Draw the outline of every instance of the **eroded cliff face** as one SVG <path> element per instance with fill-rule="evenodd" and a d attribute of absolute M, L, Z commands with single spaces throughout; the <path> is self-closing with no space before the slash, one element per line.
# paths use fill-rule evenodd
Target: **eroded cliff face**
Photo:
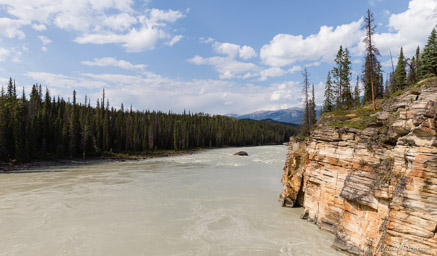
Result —
<path fill-rule="evenodd" d="M 437 255 L 437 111 L 437 80 L 427 80 L 422 86 L 412 89 L 382 105 L 382 110 L 378 112 L 372 122 L 364 130 L 346 127 L 338 128 L 326 125 L 315 130 L 308 142 L 290 142 L 283 178 L 284 189 L 280 197 L 284 206 L 293 206 L 300 205 L 304 207 L 304 218 L 315 222 L 320 228 L 334 233 L 336 238 L 332 245 L 337 249 L 355 255 Z"/>

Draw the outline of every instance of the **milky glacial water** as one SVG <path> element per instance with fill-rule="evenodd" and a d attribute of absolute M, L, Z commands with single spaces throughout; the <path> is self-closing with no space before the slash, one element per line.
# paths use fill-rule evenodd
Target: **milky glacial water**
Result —
<path fill-rule="evenodd" d="M 0 255 L 204 255 L 341 255 L 330 247 L 334 235 L 319 230 L 315 225 L 299 219 L 302 209 L 281 207 L 277 200 L 282 188 L 280 181 L 286 154 L 286 146 L 265 146 L 259 147 L 218 149 L 191 155 L 125 162 L 101 162 L 50 167 L 17 173 L 0 174 Z M 231 155 L 243 149 L 249 153 L 249 157 L 240 157 Z"/>

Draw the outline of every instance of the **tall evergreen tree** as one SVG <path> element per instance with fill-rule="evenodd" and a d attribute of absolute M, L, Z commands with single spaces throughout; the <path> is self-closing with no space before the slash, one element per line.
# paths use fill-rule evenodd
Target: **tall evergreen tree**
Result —
<path fill-rule="evenodd" d="M 310 133 L 311 126 L 310 113 L 310 102 L 308 92 L 309 94 L 309 74 L 306 67 L 302 73 L 303 79 L 303 86 L 302 90 L 303 94 L 304 112 L 304 117 L 302 129 L 302 134 L 307 137 Z"/>
<path fill-rule="evenodd" d="M 334 110 L 335 104 L 335 98 L 331 76 L 331 72 L 329 71 L 328 73 L 326 82 L 325 87 L 325 92 L 324 94 L 325 98 L 323 108 L 323 112 L 329 112 Z"/>
<path fill-rule="evenodd" d="M 391 78 L 387 78 L 385 82 L 384 91 L 384 98 L 389 98 L 390 96 L 391 91 L 390 82 Z"/>
<path fill-rule="evenodd" d="M 317 120 L 316 117 L 316 110 L 315 95 L 314 84 L 312 84 L 312 96 L 310 102 L 310 126 L 311 130 L 313 129 Z"/>
<path fill-rule="evenodd" d="M 340 109 L 349 108 L 352 104 L 352 96 L 350 88 L 351 63 L 349 52 L 347 48 L 343 50 L 341 45 L 335 59 L 335 65 L 331 72 L 333 76 L 334 80 L 335 87 L 335 91 L 337 95 L 336 108 Z"/>
<path fill-rule="evenodd" d="M 356 83 L 356 85 L 354 89 L 353 101 L 353 105 L 355 106 L 359 106 L 360 104 L 360 95 L 359 80 L 359 76 L 357 76 Z"/>
<path fill-rule="evenodd" d="M 372 37 L 374 33 L 376 26 L 373 24 L 374 22 L 373 12 L 372 14 L 369 9 L 365 18 L 365 22 L 364 27 L 366 34 L 366 36 L 363 41 L 366 45 L 366 56 L 365 73 L 364 75 L 366 88 L 365 93 L 365 101 L 370 97 L 368 90 L 371 92 L 371 98 L 373 107 L 373 111 L 376 111 L 375 100 L 374 75 L 376 55 L 379 55 L 379 51 L 374 45 L 372 41 Z M 367 87 L 370 85 L 369 89 Z"/>
<path fill-rule="evenodd" d="M 431 33 L 425 46 L 423 52 L 421 56 L 420 62 L 419 75 L 421 79 L 432 76 L 437 76 L 437 33 L 435 28 L 434 28 Z"/>
<path fill-rule="evenodd" d="M 415 56 L 413 56 L 410 61 L 410 63 L 407 62 L 408 68 L 409 66 L 407 77 L 407 82 L 406 80 L 407 85 L 409 85 L 413 84 L 417 82 L 417 76 L 416 78 L 417 70 L 417 64 Z"/>
<path fill-rule="evenodd" d="M 396 86 L 395 91 L 401 90 L 405 88 L 407 86 L 406 81 L 406 62 L 405 58 L 403 54 L 403 48 L 401 48 L 400 53 L 396 67 L 395 72 Z"/>
<path fill-rule="evenodd" d="M 421 59 L 420 50 L 419 45 L 416 50 L 415 56 L 416 64 L 416 71 L 415 69 L 416 73 L 415 75 L 417 82 L 420 78 L 421 61 Z"/>

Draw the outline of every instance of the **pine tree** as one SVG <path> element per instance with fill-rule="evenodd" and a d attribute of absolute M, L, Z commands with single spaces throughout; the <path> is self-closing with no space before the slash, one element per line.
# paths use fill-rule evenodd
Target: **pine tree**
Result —
<path fill-rule="evenodd" d="M 434 28 L 431 33 L 425 46 L 420 60 L 420 66 L 419 75 L 421 79 L 423 79 L 432 76 L 437 76 L 437 33 L 435 28 Z"/>
<path fill-rule="evenodd" d="M 366 58 L 362 73 L 362 81 L 364 85 L 364 93 L 363 102 L 372 102 L 372 76 L 373 78 L 373 96 L 375 99 L 379 98 L 383 98 L 383 81 L 382 68 L 380 63 L 374 54 L 371 59 L 369 54 Z M 372 68 L 371 63 L 373 63 L 373 71 Z"/>
<path fill-rule="evenodd" d="M 407 85 L 411 85 L 417 82 L 417 76 L 416 78 L 417 70 L 417 63 L 414 55 L 411 59 L 410 63 L 407 62 L 409 68 L 407 76 L 407 82 L 406 80 Z"/>
<path fill-rule="evenodd" d="M 337 95 L 336 106 L 337 109 L 342 109 L 350 107 L 352 104 L 352 96 L 350 88 L 351 63 L 349 52 L 347 48 L 344 51 L 342 46 L 340 46 L 339 50 L 335 59 L 335 65 L 332 71 L 332 73 L 334 80 L 335 87 L 335 91 Z"/>
<path fill-rule="evenodd" d="M 416 71 L 415 69 L 416 73 L 415 76 L 417 81 L 418 81 L 420 77 L 421 61 L 421 59 L 420 50 L 419 45 L 416 50 L 415 58 L 416 62 Z"/>
<path fill-rule="evenodd" d="M 302 129 L 302 133 L 305 137 L 306 136 L 310 135 L 311 124 L 310 123 L 310 107 L 309 94 L 308 96 L 309 90 L 309 75 L 307 70 L 306 67 L 302 73 L 303 79 L 303 90 L 302 88 L 303 93 L 304 113 L 304 119 Z"/>
<path fill-rule="evenodd" d="M 315 96 L 314 83 L 312 86 L 312 96 L 310 102 L 310 126 L 311 130 L 313 129 L 315 124 L 317 120 L 316 119 L 316 109 Z"/>
<path fill-rule="evenodd" d="M 70 152 L 70 156 L 75 157 L 81 156 L 80 155 L 80 126 L 79 119 L 78 106 L 76 100 L 76 92 L 74 89 L 73 94 L 73 102 L 71 108 L 69 124 L 70 124 L 69 131 L 70 137 L 69 146 Z"/>
<path fill-rule="evenodd" d="M 359 106 L 360 104 L 360 95 L 359 80 L 359 76 L 357 76 L 356 83 L 356 85 L 354 89 L 353 104 L 355 106 Z"/>
<path fill-rule="evenodd" d="M 388 78 L 387 78 L 385 82 L 384 93 L 384 98 L 389 98 L 390 96 L 391 89 L 389 88 L 391 88 L 390 85 L 390 80 L 392 79 Z"/>
<path fill-rule="evenodd" d="M 374 74 L 375 65 L 374 60 L 376 60 L 376 55 L 380 55 L 378 49 L 373 45 L 372 40 L 372 36 L 374 33 L 376 26 L 373 25 L 374 21 L 373 12 L 372 14 L 369 9 L 365 18 L 365 23 L 364 28 L 366 32 L 366 36 L 363 41 L 366 45 L 366 49 L 367 55 L 366 53 L 365 75 L 364 73 L 366 87 L 365 94 L 365 100 L 366 102 L 370 95 L 369 90 L 371 93 L 371 98 L 373 107 L 373 111 L 376 111 L 375 101 Z M 369 89 L 367 88 L 369 85 Z"/>
<path fill-rule="evenodd" d="M 323 108 L 323 112 L 330 112 L 334 110 L 335 105 L 335 98 L 332 85 L 331 72 L 329 71 L 328 73 L 326 82 L 325 87 L 325 91 L 324 95 L 325 97 Z"/>
<path fill-rule="evenodd" d="M 405 88 L 407 84 L 406 83 L 406 62 L 405 58 L 403 54 L 403 48 L 401 48 L 400 53 L 396 67 L 395 72 L 396 86 L 395 91 L 401 90 Z"/>

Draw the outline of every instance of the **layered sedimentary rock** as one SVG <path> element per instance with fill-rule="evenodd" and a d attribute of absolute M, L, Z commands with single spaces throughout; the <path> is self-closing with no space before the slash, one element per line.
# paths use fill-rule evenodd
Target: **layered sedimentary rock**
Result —
<path fill-rule="evenodd" d="M 336 237 L 332 247 L 353 255 L 437 255 L 437 96 L 437 80 L 428 80 L 422 84 L 383 104 L 373 120 L 365 129 L 360 129 L 345 127 L 333 127 L 325 124 L 314 131 L 309 140 L 302 142 L 290 142 L 283 178 L 284 189 L 280 197 L 283 205 L 292 207 L 299 205 L 304 207 L 304 218 L 315 222 L 320 228 L 334 233 Z"/>

